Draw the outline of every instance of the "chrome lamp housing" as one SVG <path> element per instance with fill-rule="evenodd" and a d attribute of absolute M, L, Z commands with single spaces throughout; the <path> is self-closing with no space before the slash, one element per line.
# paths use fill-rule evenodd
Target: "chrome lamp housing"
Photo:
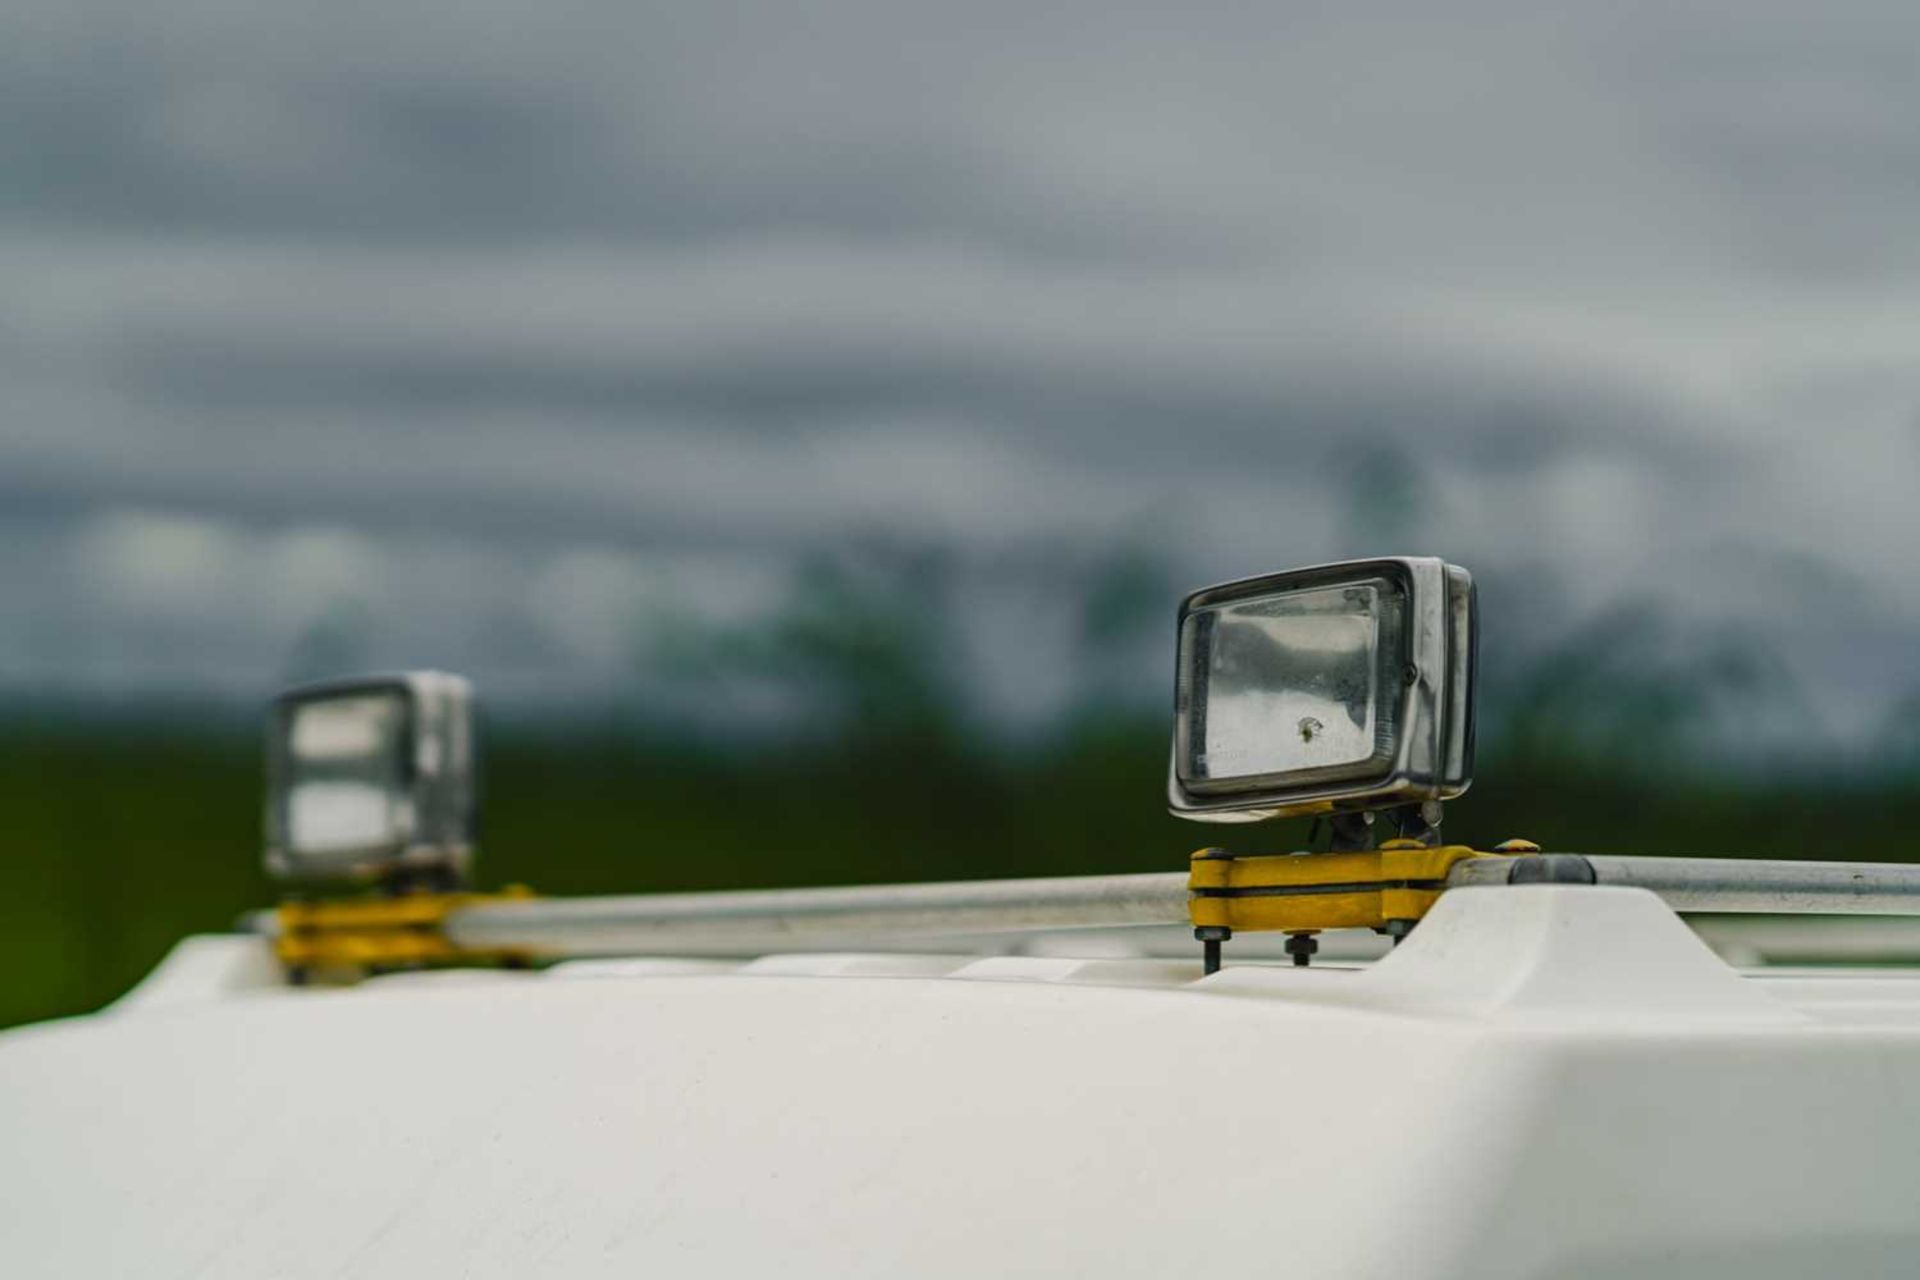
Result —
<path fill-rule="evenodd" d="M 269 873 L 287 880 L 415 880 L 448 887 L 465 882 L 474 846 L 477 753 L 471 685 L 463 677 L 428 671 L 352 678 L 297 687 L 277 697 L 270 715 L 267 748 L 266 866 Z"/>
<path fill-rule="evenodd" d="M 1201 821 L 1239 822 L 1286 816 L 1360 811 L 1449 799 L 1464 792 L 1470 784 L 1474 744 L 1475 596 L 1470 574 L 1436 558 L 1396 557 L 1338 563 L 1261 576 L 1202 589 L 1187 597 L 1178 613 L 1175 723 L 1168 798 L 1173 814 Z"/>

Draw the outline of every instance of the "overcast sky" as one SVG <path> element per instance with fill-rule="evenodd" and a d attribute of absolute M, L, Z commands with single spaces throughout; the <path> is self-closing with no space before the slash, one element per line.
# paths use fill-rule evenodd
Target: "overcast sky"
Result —
<path fill-rule="evenodd" d="M 633 678 L 633 619 L 658 607 L 747 620 L 779 605 L 796 555 L 853 538 L 895 537 L 953 549 L 1004 613 L 1123 544 L 1158 549 L 1186 584 L 1382 550 L 1445 553 L 1494 583 L 1486 623 L 1542 636 L 1642 601 L 1699 630 L 1751 627 L 1786 657 L 1822 733 L 1857 734 L 1920 677 L 1920 262 L 1920 10 L 1909 4 L 1428 4 L 841 3 L 119 0 L 0 0 L 0 688 L 111 698 L 163 688 L 264 695 L 327 619 L 353 618 L 356 661 L 462 668 L 507 699 L 594 698 Z M 1004 624 L 986 652 L 1004 703 L 1055 679 Z M 1356 511 L 1355 478 L 1384 456 L 1417 481 L 1410 514 Z M 1168 660 L 1141 675 L 1161 699 Z"/>

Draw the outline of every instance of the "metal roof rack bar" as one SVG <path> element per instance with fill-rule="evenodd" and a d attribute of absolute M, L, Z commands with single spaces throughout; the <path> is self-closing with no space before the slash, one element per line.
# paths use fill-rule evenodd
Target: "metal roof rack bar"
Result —
<path fill-rule="evenodd" d="M 753 890 L 558 899 L 468 907 L 448 915 L 447 934 L 461 948 L 519 950 L 542 956 L 598 956 L 644 954 L 742 954 L 844 947 L 902 936 L 941 937 L 1187 923 L 1188 875 L 1183 872 L 1146 874 L 777 890 Z"/>
<path fill-rule="evenodd" d="M 1544 858 L 1474 858 L 1456 864 L 1448 877 L 1448 887 L 1529 882 L 1527 864 L 1579 861 L 1591 869 L 1587 883 L 1645 888 L 1660 896 L 1673 910 L 1683 913 L 1840 914 L 1920 915 L 1920 865 L 1897 863 L 1824 862 L 1756 859 L 1585 855 L 1549 855 Z"/>
<path fill-rule="evenodd" d="M 830 888 L 732 891 L 538 900 L 475 905 L 450 912 L 444 928 L 456 946 L 481 950 L 516 950 L 547 958 L 658 954 L 744 955 L 783 950 L 813 950 L 997 935 L 1143 925 L 1188 925 L 1188 874 L 1166 873 Z M 1920 865 L 1558 854 L 1539 857 L 1480 857 L 1458 862 L 1447 878 L 1448 888 L 1553 882 L 1645 887 L 1681 913 L 1920 915 Z"/>

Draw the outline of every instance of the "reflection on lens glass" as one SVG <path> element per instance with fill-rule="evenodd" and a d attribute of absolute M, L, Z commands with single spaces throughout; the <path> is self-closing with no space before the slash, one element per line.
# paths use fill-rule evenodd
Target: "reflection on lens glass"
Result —
<path fill-rule="evenodd" d="M 288 798 L 288 821 L 292 847 L 305 852 L 321 853 L 374 847 L 390 843 L 396 838 L 392 794 L 382 786 L 348 781 L 318 781 L 296 784 Z"/>
<path fill-rule="evenodd" d="M 284 814 L 286 846 L 297 855 L 389 848 L 404 843 L 411 835 L 412 818 L 407 778 L 408 709 L 406 699 L 398 693 L 376 692 L 314 699 L 293 709 L 288 740 L 289 785 Z"/>
<path fill-rule="evenodd" d="M 388 693 L 320 699 L 300 706 L 295 710 L 291 733 L 291 748 L 296 757 L 309 760 L 340 759 L 378 755 L 396 738 L 405 709 L 401 699 Z"/>
<path fill-rule="evenodd" d="M 1382 579 L 1236 601 L 1194 611 L 1186 621 L 1181 758 L 1183 777 L 1197 789 L 1226 789 L 1233 781 L 1281 773 L 1338 774 L 1368 767 L 1382 748 L 1392 689 L 1383 676 L 1384 638 L 1398 618 L 1398 591 Z"/>

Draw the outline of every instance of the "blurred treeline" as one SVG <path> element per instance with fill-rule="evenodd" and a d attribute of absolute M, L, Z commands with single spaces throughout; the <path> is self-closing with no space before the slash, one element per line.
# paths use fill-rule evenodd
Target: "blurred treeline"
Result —
<path fill-rule="evenodd" d="M 1305 823 L 1204 829 L 1164 814 L 1170 616 L 1179 588 L 1147 558 L 1127 557 L 1090 568 L 1071 624 L 1078 648 L 1074 689 L 1044 729 L 1009 735 L 976 713 L 958 655 L 951 577 L 934 558 L 905 554 L 825 559 L 800 576 L 793 600 L 772 626 L 717 628 L 654 618 L 635 661 L 678 691 L 671 704 L 613 703 L 595 719 L 496 721 L 490 725 L 481 878 L 488 885 L 519 881 L 554 894 L 1178 869 L 1201 844 L 1298 849 L 1312 837 Z M 1792 716 L 1795 693 L 1764 651 L 1742 637 L 1679 637 L 1652 612 L 1626 609 L 1526 653 L 1502 652 L 1500 592 L 1486 586 L 1479 783 L 1448 810 L 1447 837 L 1483 846 L 1519 834 L 1565 850 L 1920 860 L 1920 745 L 1913 707 L 1891 709 L 1886 732 L 1844 763 L 1738 747 L 1753 736 L 1749 720 Z M 258 869 L 261 768 L 254 730 L 227 718 L 132 712 L 78 716 L 41 709 L 9 717 L 0 749 L 0 1025 L 89 1010 L 125 991 L 183 934 L 222 929 L 275 895 Z M 699 709 L 738 702 L 777 709 L 777 729 L 710 724 Z M 1134 690 L 1140 651 L 1152 655 L 1152 688 Z"/>

